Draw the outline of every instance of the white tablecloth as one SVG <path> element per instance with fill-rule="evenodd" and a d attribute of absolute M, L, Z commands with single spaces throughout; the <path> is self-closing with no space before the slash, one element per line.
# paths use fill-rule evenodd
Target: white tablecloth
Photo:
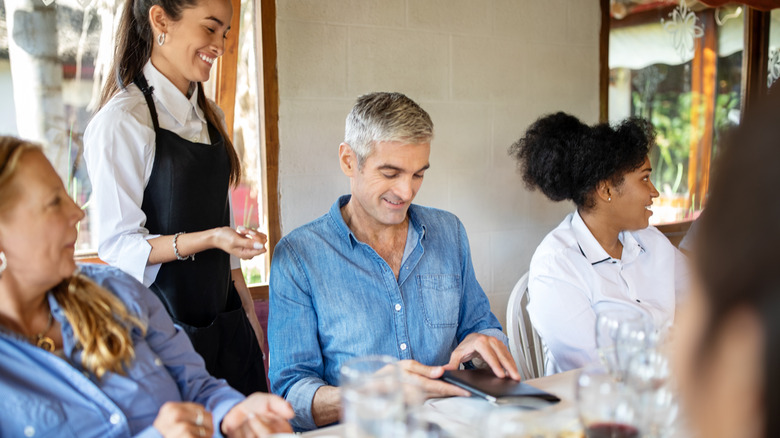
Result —
<path fill-rule="evenodd" d="M 486 436 L 484 433 L 488 426 L 491 416 L 502 415 L 505 409 L 492 404 L 483 399 L 475 397 L 453 397 L 428 400 L 422 408 L 422 413 L 427 418 L 435 422 L 455 437 L 469 437 Z M 575 381 L 579 371 L 575 370 L 527 381 L 531 385 L 556 395 L 562 400 L 553 407 L 537 411 L 528 411 L 522 414 L 531 418 L 535 416 L 560 423 L 560 427 L 567 429 L 579 427 L 576 420 L 576 406 L 574 400 L 574 393 Z M 314 431 L 303 433 L 302 437 L 335 438 L 342 438 L 344 426 L 336 425 Z"/>

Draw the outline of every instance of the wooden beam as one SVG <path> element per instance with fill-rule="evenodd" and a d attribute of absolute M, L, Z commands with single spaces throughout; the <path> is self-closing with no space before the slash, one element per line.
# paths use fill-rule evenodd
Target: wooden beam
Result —
<path fill-rule="evenodd" d="M 265 203 L 266 221 L 268 229 L 268 254 L 266 258 L 269 262 L 272 258 L 275 246 L 281 238 L 281 229 L 278 184 L 279 133 L 278 129 L 279 111 L 279 100 L 277 62 L 276 24 L 276 0 L 260 0 L 260 9 L 259 13 L 261 34 L 260 54 L 263 89 L 263 107 L 265 138 L 263 143 L 265 163 L 265 178 L 266 194 L 263 198 Z"/>
<path fill-rule="evenodd" d="M 233 132 L 235 112 L 235 100 L 237 77 L 238 49 L 241 15 L 241 4 L 240 0 L 231 0 L 233 11 L 230 27 L 225 43 L 224 54 L 217 60 L 216 73 L 217 77 L 215 93 L 215 101 L 225 115 L 225 120 L 228 136 L 233 140 Z"/>
<path fill-rule="evenodd" d="M 695 54 L 692 61 L 691 76 L 691 135 L 689 152 L 688 175 L 689 198 L 686 203 L 686 208 L 700 209 L 708 189 L 711 153 L 713 145 L 713 136 L 715 109 L 715 96 L 717 73 L 717 29 L 714 10 L 708 9 L 700 14 L 705 31 L 703 36 L 695 41 Z"/>
<path fill-rule="evenodd" d="M 747 7 L 745 14 L 745 45 L 742 66 L 743 75 L 742 80 L 742 95 L 741 118 L 767 94 L 767 84 L 769 49 L 769 33 L 771 17 L 771 13 Z"/>
<path fill-rule="evenodd" d="M 599 39 L 599 121 L 605 124 L 609 119 L 609 109 L 608 105 L 609 99 L 609 53 L 610 19 L 610 0 L 600 0 L 601 14 L 601 21 Z"/>

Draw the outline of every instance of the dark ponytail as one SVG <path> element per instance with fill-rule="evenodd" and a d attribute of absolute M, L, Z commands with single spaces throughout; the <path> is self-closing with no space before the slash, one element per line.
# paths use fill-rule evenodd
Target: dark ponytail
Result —
<path fill-rule="evenodd" d="M 102 90 L 98 110 L 108 103 L 112 97 L 132 83 L 134 78 L 142 69 L 151 56 L 154 37 L 149 19 L 149 11 L 153 5 L 160 5 L 167 15 L 174 21 L 179 20 L 183 9 L 195 7 L 199 0 L 125 0 L 122 13 L 116 35 L 116 49 L 111 68 L 112 73 L 107 76 L 106 82 Z M 198 105 L 203 110 L 207 120 L 219 131 L 223 138 L 230 163 L 230 182 L 234 187 L 240 182 L 241 174 L 240 160 L 224 127 L 216 112 L 204 94 L 202 84 L 198 81 Z"/>

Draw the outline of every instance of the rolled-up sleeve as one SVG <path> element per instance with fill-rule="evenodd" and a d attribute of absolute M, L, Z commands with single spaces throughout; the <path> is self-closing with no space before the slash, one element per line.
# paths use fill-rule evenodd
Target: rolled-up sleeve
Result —
<path fill-rule="evenodd" d="M 141 208 L 145 186 L 151 171 L 154 156 L 155 134 L 153 129 L 131 113 L 120 108 L 106 107 L 92 119 L 85 132 L 85 147 L 84 156 L 92 187 L 92 197 L 97 217 L 92 222 L 98 234 L 98 255 L 104 261 L 123 270 L 147 286 L 152 284 L 159 270 L 160 264 L 147 265 L 152 246 L 146 240 L 157 237 L 144 228 L 146 217 Z"/>
<path fill-rule="evenodd" d="M 299 259 L 284 238 L 275 248 L 270 275 L 270 301 L 268 335 L 270 355 L 269 376 L 272 392 L 285 398 L 292 406 L 295 412 L 295 418 L 290 422 L 296 431 L 316 429 L 312 414 L 312 402 L 316 391 L 322 386 L 330 384 L 324 380 L 324 366 L 318 338 L 317 315 L 312 302 L 307 279 Z"/>

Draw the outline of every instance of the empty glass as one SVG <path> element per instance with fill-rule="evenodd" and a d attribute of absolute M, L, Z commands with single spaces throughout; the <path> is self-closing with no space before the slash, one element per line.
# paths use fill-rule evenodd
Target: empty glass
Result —
<path fill-rule="evenodd" d="M 350 438 L 399 438 L 405 435 L 405 410 L 404 391 L 401 384 L 401 372 L 394 358 L 387 356 L 368 356 L 350 360 L 344 363 L 340 371 L 340 379 L 342 410 L 342 421 L 345 425 L 345 437 Z"/>
<path fill-rule="evenodd" d="M 640 311 L 626 307 L 617 309 L 613 308 L 597 312 L 595 328 L 597 351 L 602 364 L 611 375 L 618 379 L 622 378 L 627 361 L 625 355 L 630 355 L 636 346 L 627 339 L 622 352 L 618 352 L 618 336 L 622 326 L 627 336 L 633 336 L 635 342 L 640 335 L 644 343 L 647 326 L 646 316 Z"/>
<path fill-rule="evenodd" d="M 630 362 L 634 356 L 645 351 L 649 347 L 648 330 L 644 318 L 639 320 L 624 320 L 619 323 L 615 343 L 615 350 L 619 377 L 624 379 L 630 365 Z"/>
<path fill-rule="evenodd" d="M 643 412 L 643 423 L 644 435 L 650 438 L 660 438 L 672 436 L 674 432 L 679 408 L 677 402 L 676 389 L 672 378 L 669 360 L 662 350 L 657 348 L 650 348 L 635 354 L 631 360 L 626 375 L 626 382 L 637 392 L 641 408 Z"/>
<path fill-rule="evenodd" d="M 638 408 L 638 400 L 634 390 L 623 382 L 615 379 L 607 370 L 600 366 L 590 366 L 582 369 L 577 381 L 576 395 L 579 415 L 586 438 L 636 438 L 640 436 L 641 413 Z"/>

